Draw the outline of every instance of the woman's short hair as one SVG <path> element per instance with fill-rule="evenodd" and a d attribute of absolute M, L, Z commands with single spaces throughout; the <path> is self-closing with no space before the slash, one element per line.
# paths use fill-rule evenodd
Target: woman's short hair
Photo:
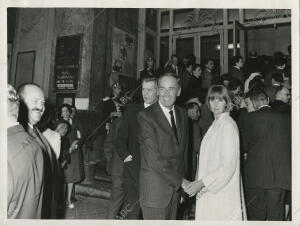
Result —
<path fill-rule="evenodd" d="M 226 105 L 225 108 L 225 112 L 228 112 L 232 110 L 232 101 L 229 95 L 229 93 L 226 87 L 222 85 L 214 85 L 209 88 L 208 93 L 206 99 L 206 103 L 209 109 L 211 109 L 210 106 L 209 101 L 216 99 L 220 99 L 225 101 Z"/>

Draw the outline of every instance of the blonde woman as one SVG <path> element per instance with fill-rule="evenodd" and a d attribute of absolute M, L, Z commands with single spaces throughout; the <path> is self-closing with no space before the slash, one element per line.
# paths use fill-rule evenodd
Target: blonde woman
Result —
<path fill-rule="evenodd" d="M 196 180 L 188 185 L 184 190 L 191 196 L 197 195 L 196 202 L 196 220 L 244 220 L 246 217 L 244 209 L 244 202 L 240 171 L 240 150 L 238 129 L 235 121 L 231 118 L 229 113 L 232 105 L 227 89 L 221 85 L 211 86 L 206 97 L 206 102 L 210 110 L 214 116 L 214 120 L 204 137 L 201 144 Z"/>

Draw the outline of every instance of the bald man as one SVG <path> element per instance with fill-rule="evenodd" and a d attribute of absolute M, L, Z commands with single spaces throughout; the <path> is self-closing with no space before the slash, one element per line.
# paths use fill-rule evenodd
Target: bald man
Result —
<path fill-rule="evenodd" d="M 7 91 L 7 219 L 40 219 L 41 217 L 42 202 L 43 196 L 43 173 L 44 163 L 42 150 L 36 141 L 26 133 L 24 129 L 17 121 L 19 110 L 19 97 L 13 87 L 8 84 Z"/>
<path fill-rule="evenodd" d="M 27 83 L 20 86 L 18 90 L 19 94 L 21 98 L 21 106 L 19 118 L 19 121 L 27 131 L 32 138 L 38 143 L 43 152 L 44 162 L 44 189 L 42 211 L 42 219 L 55 219 L 57 215 L 57 209 L 58 175 L 58 165 L 56 157 L 54 152 L 51 148 L 49 144 L 46 139 L 38 129 L 36 125 L 40 121 L 43 114 L 45 110 L 45 99 L 44 94 L 40 87 L 36 84 L 31 83 Z"/>

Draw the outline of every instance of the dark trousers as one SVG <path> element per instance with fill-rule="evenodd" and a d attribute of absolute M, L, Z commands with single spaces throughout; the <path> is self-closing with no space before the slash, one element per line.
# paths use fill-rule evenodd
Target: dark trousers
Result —
<path fill-rule="evenodd" d="M 124 189 L 123 180 L 121 176 L 116 176 L 112 175 L 112 191 L 109 203 L 108 211 L 107 215 L 107 219 L 117 219 L 118 215 L 119 217 L 120 210 L 123 204 L 124 198 Z"/>
<path fill-rule="evenodd" d="M 272 189 L 252 188 L 246 188 L 245 191 L 246 202 L 247 212 L 247 216 L 248 220 L 265 221 L 265 220 L 272 221 L 284 221 L 284 215 L 285 209 L 284 205 L 285 195 L 286 191 L 282 189 Z"/>
<path fill-rule="evenodd" d="M 141 219 L 141 210 L 139 200 L 139 193 L 138 186 L 132 181 L 129 178 L 125 177 L 124 180 L 124 187 L 125 195 L 124 206 L 126 210 L 126 214 L 125 218 L 128 219 Z"/>
<path fill-rule="evenodd" d="M 176 220 L 177 212 L 178 207 L 180 199 L 180 194 L 179 192 L 175 192 L 172 197 L 170 201 L 170 202 L 166 208 L 159 208 L 147 207 L 141 204 L 142 211 L 143 217 L 146 220 Z"/>

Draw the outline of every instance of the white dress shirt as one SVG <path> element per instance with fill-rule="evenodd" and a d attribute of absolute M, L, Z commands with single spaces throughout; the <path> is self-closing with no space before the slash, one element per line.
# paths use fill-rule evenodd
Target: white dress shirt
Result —
<path fill-rule="evenodd" d="M 168 121 L 172 128 L 171 117 L 171 116 L 169 112 L 172 110 L 173 112 L 175 123 L 175 125 L 177 125 L 176 120 L 176 115 L 174 105 L 173 105 L 171 110 L 167 108 L 164 106 L 159 102 L 159 104 L 162 109 L 162 110 Z"/>

